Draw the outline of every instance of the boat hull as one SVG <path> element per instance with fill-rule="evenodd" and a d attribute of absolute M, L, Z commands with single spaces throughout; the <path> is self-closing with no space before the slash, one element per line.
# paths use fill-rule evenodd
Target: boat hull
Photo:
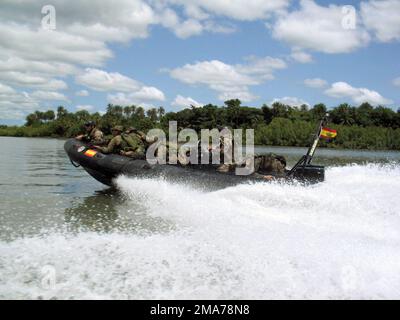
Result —
<path fill-rule="evenodd" d="M 124 175 L 141 178 L 162 177 L 180 181 L 194 180 L 199 181 L 203 181 L 208 184 L 217 184 L 232 185 L 246 181 L 266 181 L 258 175 L 247 175 L 249 176 L 236 175 L 232 172 L 226 173 L 221 173 L 216 171 L 216 165 L 191 165 L 187 166 L 173 165 L 151 165 L 145 160 L 134 159 L 120 155 L 112 154 L 107 155 L 89 148 L 86 144 L 75 139 L 70 139 L 65 142 L 64 148 L 73 165 L 80 166 L 84 169 L 94 178 L 105 185 L 112 186 L 114 179 L 120 175 Z M 291 176 L 280 178 L 284 180 L 296 180 L 308 183 L 324 182 L 324 167 L 308 165 L 304 167 L 299 167 Z"/>

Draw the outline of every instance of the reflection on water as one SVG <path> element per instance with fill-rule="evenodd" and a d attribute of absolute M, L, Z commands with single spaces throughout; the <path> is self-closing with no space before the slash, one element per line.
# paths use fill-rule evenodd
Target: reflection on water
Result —
<path fill-rule="evenodd" d="M 95 191 L 94 195 L 85 197 L 82 201 L 74 199 L 69 207 L 65 209 L 65 221 L 67 230 L 71 232 L 91 231 L 98 232 L 107 232 L 111 231 L 122 232 L 131 232 L 143 235 L 147 233 L 164 232 L 171 230 L 175 227 L 166 221 L 159 218 L 153 218 L 147 215 L 144 209 L 140 207 L 140 203 L 136 203 L 127 199 L 121 192 L 114 188 L 108 188 L 103 190 Z"/>

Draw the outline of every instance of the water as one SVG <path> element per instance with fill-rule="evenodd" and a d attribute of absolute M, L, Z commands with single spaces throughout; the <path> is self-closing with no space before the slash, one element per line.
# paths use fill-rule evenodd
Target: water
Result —
<path fill-rule="evenodd" d="M 244 184 L 223 189 L 170 182 L 164 180 L 119 178 L 117 191 L 110 189 L 93 180 L 82 169 L 73 167 L 63 152 L 63 140 L 12 138 L 0 137 L 0 293 L 0 298 L 25 299 L 158 299 L 223 299 L 304 298 L 363 299 L 400 298 L 400 152 L 374 152 L 319 150 L 315 162 L 327 165 L 326 182 L 308 187 L 275 183 Z M 274 152 L 286 155 L 291 165 L 305 150 L 301 148 L 261 148 L 261 152 Z"/>

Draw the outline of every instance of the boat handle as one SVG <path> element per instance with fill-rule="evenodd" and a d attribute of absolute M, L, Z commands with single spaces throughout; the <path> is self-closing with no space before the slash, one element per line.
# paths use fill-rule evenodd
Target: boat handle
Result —
<path fill-rule="evenodd" d="M 80 164 L 75 164 L 71 158 L 70 160 L 71 164 L 75 167 L 77 168 L 80 167 Z"/>

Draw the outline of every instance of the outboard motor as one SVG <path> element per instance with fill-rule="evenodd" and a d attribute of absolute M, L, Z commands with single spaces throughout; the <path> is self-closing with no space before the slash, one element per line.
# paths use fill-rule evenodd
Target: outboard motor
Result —
<path fill-rule="evenodd" d="M 322 129 L 324 125 L 327 121 L 328 113 L 320 122 L 312 144 L 309 148 L 306 155 L 302 156 L 302 157 L 293 167 L 287 174 L 287 178 L 293 178 L 297 180 L 303 181 L 307 180 L 308 181 L 322 182 L 325 178 L 325 170 L 323 166 L 319 166 L 313 165 L 311 163 L 316 149 L 320 138 Z"/>
<path fill-rule="evenodd" d="M 323 166 L 311 165 L 306 165 L 304 166 L 299 166 L 292 172 L 291 176 L 295 179 L 301 181 L 323 182 L 325 178 L 325 169 Z"/>

